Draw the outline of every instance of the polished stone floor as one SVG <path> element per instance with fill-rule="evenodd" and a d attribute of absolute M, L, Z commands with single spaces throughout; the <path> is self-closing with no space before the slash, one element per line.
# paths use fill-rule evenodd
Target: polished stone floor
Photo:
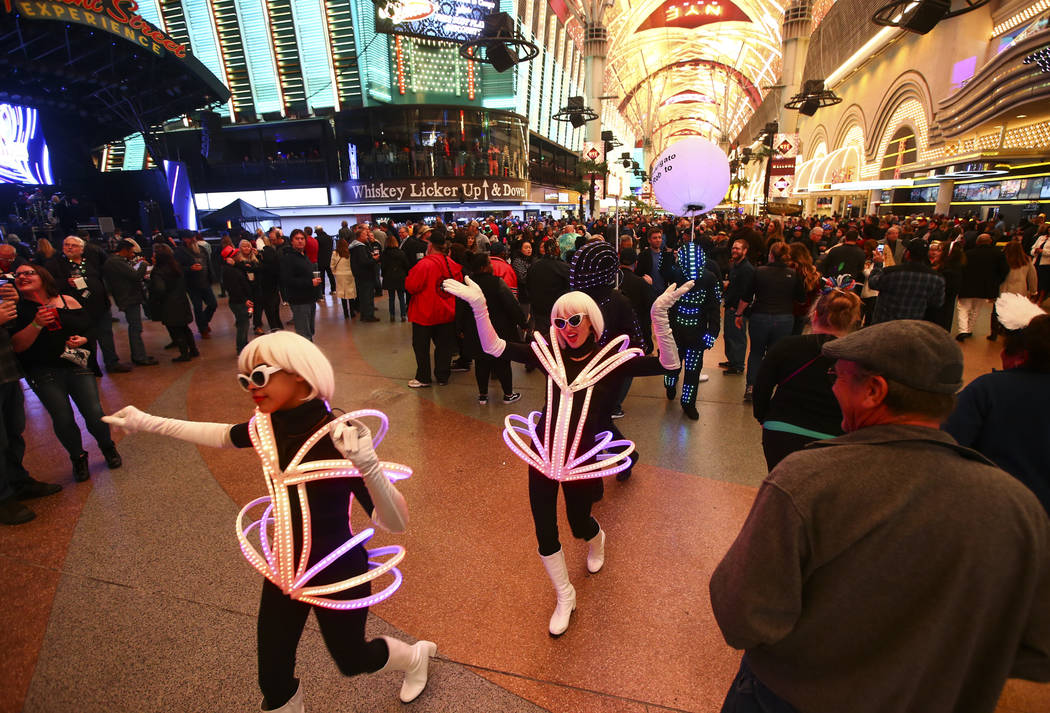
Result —
<path fill-rule="evenodd" d="M 319 309 L 317 339 L 338 372 L 334 407 L 383 409 L 393 424 L 380 457 L 411 464 L 416 474 L 401 486 L 412 508 L 407 536 L 378 536 L 374 542 L 400 542 L 407 548 L 404 585 L 394 597 L 372 609 L 369 632 L 432 639 L 440 647 L 427 691 L 408 709 L 397 700 L 398 674 L 343 678 L 330 660 L 312 620 L 299 649 L 299 665 L 308 711 L 553 711 L 560 713 L 675 711 L 717 712 L 740 657 L 723 643 L 710 609 L 706 582 L 738 530 L 765 472 L 758 426 L 741 400 L 743 377 L 724 377 L 713 364 L 723 358 L 720 342 L 708 355 L 710 381 L 700 387 L 700 422 L 687 421 L 656 378 L 636 380 L 620 425 L 639 444 L 641 463 L 628 483 L 610 482 L 594 513 L 608 533 L 607 566 L 596 576 L 585 572 L 586 544 L 573 540 L 562 518 L 562 539 L 579 599 L 570 630 L 555 640 L 545 630 L 555 599 L 535 551 L 523 466 L 503 445 L 500 433 L 506 413 L 526 413 L 542 403 L 544 383 L 539 374 L 514 373 L 523 400 L 504 407 L 494 386 L 489 405 L 478 405 L 473 374 L 454 374 L 450 385 L 413 391 L 405 386 L 414 373 L 409 324 L 385 321 L 375 324 L 345 323 L 332 297 Z M 25 526 L 0 529 L 0 641 L 5 663 L 0 682 L 0 712 L 247 711 L 259 709 L 254 660 L 255 612 L 261 579 L 240 554 L 233 528 L 238 508 L 265 492 L 253 451 L 209 450 L 143 433 L 119 438 L 125 467 L 109 472 L 87 434 L 93 479 L 77 485 L 38 400 L 28 391 L 27 465 L 37 478 L 66 486 L 60 495 L 30 503 L 39 517 Z M 102 403 L 109 413 L 128 403 L 158 415 L 234 423 L 247 419 L 253 406 L 236 384 L 231 314 L 221 299 L 212 339 L 201 343 L 202 358 L 187 364 L 169 364 L 160 325 L 147 325 L 147 344 L 163 365 L 101 379 Z M 1044 713 L 1050 709 L 1050 687 L 1011 681 L 999 702 L 1002 713 Z M 968 379 L 995 366 L 998 348 L 979 335 L 965 346 Z M 117 325 L 118 349 L 127 353 L 123 325 Z"/>

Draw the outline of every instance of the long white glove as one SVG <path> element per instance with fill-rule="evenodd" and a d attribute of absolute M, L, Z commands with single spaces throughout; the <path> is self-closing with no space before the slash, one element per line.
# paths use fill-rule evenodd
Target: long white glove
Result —
<path fill-rule="evenodd" d="M 352 462 L 362 475 L 373 501 L 374 507 L 371 518 L 375 524 L 390 532 L 401 533 L 406 530 L 408 522 L 408 510 L 406 500 L 384 473 L 374 449 L 370 430 L 359 421 L 352 420 L 340 424 L 333 428 L 331 435 L 333 442 L 346 458 Z"/>
<path fill-rule="evenodd" d="M 690 291 L 696 283 L 691 280 L 686 282 L 680 287 L 672 284 L 659 296 L 654 301 L 650 313 L 654 338 L 659 351 L 660 364 L 667 370 L 678 370 L 681 366 L 676 344 L 673 337 L 668 312 L 671 307 L 680 297 Z"/>
<path fill-rule="evenodd" d="M 473 311 L 482 348 L 486 353 L 495 357 L 501 356 L 506 347 L 506 341 L 499 337 L 491 323 L 489 316 L 486 299 L 481 289 L 470 277 L 466 277 L 464 283 L 451 279 L 443 280 L 442 289 L 468 303 Z"/>
<path fill-rule="evenodd" d="M 217 448 L 233 446 L 230 436 L 231 424 L 186 421 L 153 416 L 142 411 L 133 406 L 126 406 L 110 416 L 103 416 L 102 421 L 128 432 L 144 431 L 172 437 L 197 444 Z"/>

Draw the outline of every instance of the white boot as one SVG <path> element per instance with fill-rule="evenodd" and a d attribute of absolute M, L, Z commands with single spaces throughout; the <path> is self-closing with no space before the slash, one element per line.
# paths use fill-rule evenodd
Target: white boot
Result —
<path fill-rule="evenodd" d="M 559 551 L 549 556 L 541 556 L 545 568 L 554 586 L 557 596 L 557 605 L 549 623 L 549 631 L 552 636 L 559 636 L 567 630 L 571 614 L 576 609 L 576 593 L 574 587 L 570 583 L 563 550 L 559 549 Z"/>
<path fill-rule="evenodd" d="M 304 707 L 301 682 L 300 682 L 295 693 L 289 701 L 279 708 L 268 711 L 266 713 L 304 713 Z"/>
<path fill-rule="evenodd" d="M 594 537 L 587 541 L 589 546 L 587 558 L 587 568 L 590 573 L 596 573 L 601 570 L 605 560 L 605 547 L 606 535 L 603 529 L 599 529 L 599 533 Z"/>
<path fill-rule="evenodd" d="M 428 641 L 420 641 L 413 645 L 409 645 L 402 641 L 386 636 L 382 636 L 388 646 L 388 661 L 380 671 L 402 671 L 406 673 L 400 693 L 400 700 L 405 703 L 411 702 L 420 695 L 426 686 L 428 678 L 429 659 L 437 654 L 437 647 L 435 643 Z"/>

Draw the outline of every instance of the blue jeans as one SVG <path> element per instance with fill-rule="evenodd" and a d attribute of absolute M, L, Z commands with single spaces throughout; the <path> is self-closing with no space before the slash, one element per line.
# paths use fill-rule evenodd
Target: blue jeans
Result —
<path fill-rule="evenodd" d="M 148 358 L 142 337 L 143 328 L 142 315 L 142 304 L 134 304 L 127 307 L 124 311 L 125 316 L 128 326 L 128 338 L 132 362 L 140 362 L 144 361 Z"/>
<path fill-rule="evenodd" d="M 312 341 L 315 330 L 315 318 L 316 304 L 313 302 L 305 304 L 294 304 L 290 305 L 292 313 L 293 321 L 296 333 Z"/>
<path fill-rule="evenodd" d="M 747 360 L 746 385 L 753 386 L 760 366 L 768 349 L 781 339 L 792 334 L 794 326 L 794 315 L 788 314 L 751 313 L 749 325 L 749 334 L 751 345 L 751 350 Z"/>
<path fill-rule="evenodd" d="M 395 293 L 400 305 L 400 313 L 402 318 L 406 317 L 407 313 L 406 293 L 405 289 L 387 288 L 389 303 L 389 314 L 392 321 L 395 316 Z"/>
<path fill-rule="evenodd" d="M 89 431 L 100 447 L 112 447 L 113 443 L 109 426 L 101 420 L 103 415 L 96 379 L 90 370 L 70 365 L 70 367 L 31 367 L 26 379 L 50 415 L 56 436 L 72 458 L 84 452 L 80 430 L 75 420 L 70 399 L 75 403 Z"/>
<path fill-rule="evenodd" d="M 797 713 L 795 708 L 768 688 L 754 675 L 747 662 L 746 653 L 741 662 L 740 668 L 730 687 L 720 713 Z"/>
<path fill-rule="evenodd" d="M 0 384 L 0 500 L 4 500 L 17 494 L 21 486 L 31 478 L 22 463 L 25 450 L 25 442 L 23 436 L 26 421 L 24 406 L 24 399 L 20 381 L 16 381 Z"/>
<path fill-rule="evenodd" d="M 217 300 L 210 284 L 206 287 L 191 287 L 187 290 L 191 301 L 194 314 L 199 333 L 203 334 L 208 331 L 210 322 L 217 308 Z"/>
<path fill-rule="evenodd" d="M 747 346 L 747 333 L 748 317 L 743 318 L 743 327 L 737 328 L 735 322 L 735 308 L 727 306 L 725 310 L 723 325 L 723 335 L 726 360 L 732 369 L 744 369 Z"/>
<path fill-rule="evenodd" d="M 361 281 L 356 283 L 358 304 L 362 319 L 367 320 L 375 318 L 375 306 L 374 304 L 376 285 L 372 282 Z"/>
<path fill-rule="evenodd" d="M 248 342 L 249 330 L 251 323 L 251 318 L 249 317 L 247 304 L 230 304 L 229 306 L 235 318 L 236 340 L 236 347 L 238 354 L 244 349 Z"/>

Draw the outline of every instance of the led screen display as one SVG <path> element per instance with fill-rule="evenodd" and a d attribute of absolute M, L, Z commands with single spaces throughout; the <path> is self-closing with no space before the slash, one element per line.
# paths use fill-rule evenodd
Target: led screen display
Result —
<path fill-rule="evenodd" d="M 177 228 L 185 230 L 198 230 L 196 207 L 189 180 L 189 176 L 184 163 L 165 160 L 163 162 L 165 177 L 168 186 Z"/>
<path fill-rule="evenodd" d="M 11 183 L 35 185 L 50 185 L 54 183 L 51 173 L 49 151 L 41 129 L 37 110 L 30 107 L 4 103 L 0 103 L 0 183 Z"/>
<path fill-rule="evenodd" d="M 467 42 L 475 39 L 481 34 L 486 16 L 498 11 L 497 2 L 493 0 L 392 0 L 384 4 L 377 5 L 376 29 L 380 32 L 435 38 L 458 42 Z"/>

